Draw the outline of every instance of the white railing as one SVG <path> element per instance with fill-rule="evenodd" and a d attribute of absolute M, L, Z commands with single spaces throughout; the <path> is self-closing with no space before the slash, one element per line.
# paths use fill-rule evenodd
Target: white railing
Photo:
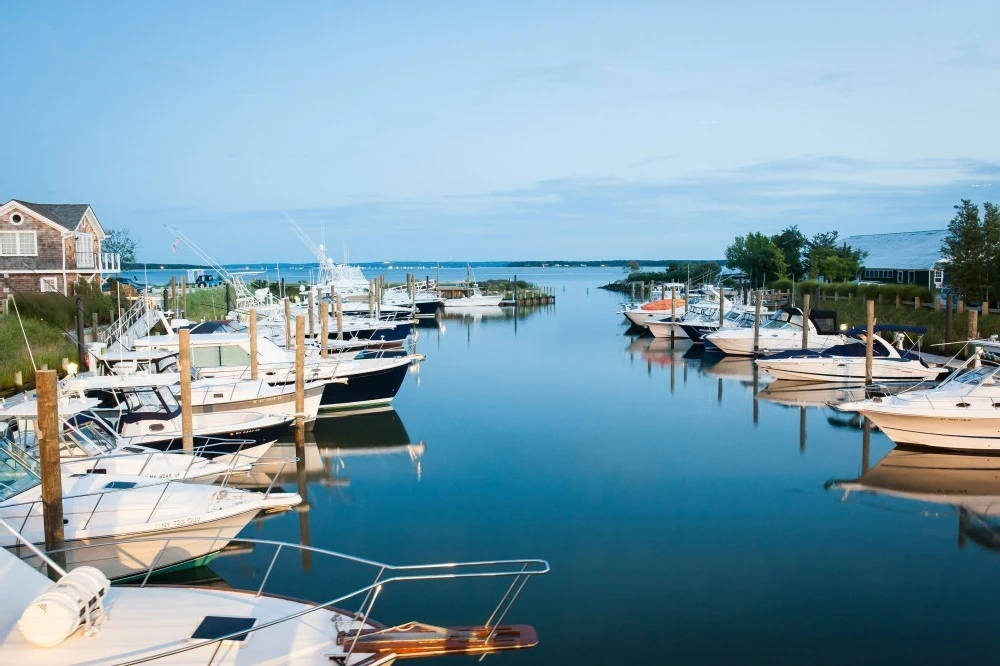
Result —
<path fill-rule="evenodd" d="M 106 252 L 102 252 L 97 255 L 99 259 L 99 264 L 98 268 L 101 273 L 117 273 L 121 272 L 121 258 L 118 253 Z M 93 267 L 92 258 L 90 267 Z M 81 268 L 83 264 L 78 264 Z"/>
<path fill-rule="evenodd" d="M 147 335 L 152 327 L 163 318 L 155 298 L 143 295 L 139 297 L 133 306 L 118 320 L 105 331 L 103 340 L 106 344 L 107 351 L 123 351 L 131 349 L 136 340 Z"/>

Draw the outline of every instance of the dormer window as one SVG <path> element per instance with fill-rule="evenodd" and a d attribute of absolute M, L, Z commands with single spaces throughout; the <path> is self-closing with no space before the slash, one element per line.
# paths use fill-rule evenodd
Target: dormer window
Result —
<path fill-rule="evenodd" d="M 24 222 L 24 218 L 22 214 L 14 212 L 9 216 L 9 220 L 12 225 L 19 226 Z"/>

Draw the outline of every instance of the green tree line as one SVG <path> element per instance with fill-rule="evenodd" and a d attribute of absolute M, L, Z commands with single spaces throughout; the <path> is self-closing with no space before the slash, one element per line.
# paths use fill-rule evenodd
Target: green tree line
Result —
<path fill-rule="evenodd" d="M 947 236 L 943 242 L 941 250 L 949 262 L 950 283 L 957 294 L 967 301 L 987 302 L 992 294 L 995 301 L 1000 292 L 1000 207 L 987 201 L 982 204 L 983 213 L 980 217 L 980 208 L 970 200 L 963 198 L 959 204 L 954 206 L 955 214 L 949 223 Z"/>
<path fill-rule="evenodd" d="M 839 240 L 837 231 L 821 232 L 808 238 L 793 224 L 774 236 L 768 236 L 760 232 L 753 232 L 735 238 L 733 243 L 726 249 L 725 258 L 729 267 L 735 268 L 747 274 L 751 285 L 760 285 L 767 281 L 788 278 L 798 281 L 805 279 L 822 279 L 832 282 L 844 282 L 854 279 L 860 271 L 866 253 L 852 248 Z"/>

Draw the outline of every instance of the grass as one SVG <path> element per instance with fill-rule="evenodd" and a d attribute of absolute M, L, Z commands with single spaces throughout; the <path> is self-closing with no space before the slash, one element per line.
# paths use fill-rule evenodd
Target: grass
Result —
<path fill-rule="evenodd" d="M 924 326 L 927 330 L 921 346 L 923 350 L 947 356 L 953 356 L 961 345 L 953 345 L 946 347 L 930 347 L 943 343 L 945 338 L 946 312 L 923 307 L 916 311 L 912 306 L 903 305 L 900 309 L 896 309 L 895 304 L 887 299 L 884 305 L 875 305 L 876 323 Z M 822 300 L 810 304 L 811 308 L 837 311 L 838 323 L 850 326 L 864 326 L 866 322 L 866 306 L 863 300 L 856 298 L 849 300 Z M 993 334 L 1000 334 L 1000 313 L 992 313 L 984 317 L 980 314 L 978 318 L 978 331 L 980 337 L 988 337 Z M 968 312 L 961 313 L 953 312 L 952 341 L 964 341 L 968 338 Z M 801 305 L 801 298 L 797 298 L 798 304 Z"/>
<path fill-rule="evenodd" d="M 7 391 L 14 388 L 14 376 L 17 371 L 21 371 L 24 384 L 34 384 L 34 371 L 24 338 L 25 333 L 31 344 L 31 349 L 36 366 L 41 367 L 44 363 L 51 369 L 61 369 L 62 358 L 67 358 L 74 363 L 77 359 L 77 348 L 67 337 L 62 329 L 50 323 L 34 318 L 23 318 L 24 335 L 15 315 L 9 315 L 0 320 L 0 390 Z"/>
<path fill-rule="evenodd" d="M 209 288 L 200 288 L 188 289 L 186 294 L 187 318 L 192 321 L 215 320 L 225 318 L 227 313 L 225 291 L 225 287 L 211 287 Z"/>

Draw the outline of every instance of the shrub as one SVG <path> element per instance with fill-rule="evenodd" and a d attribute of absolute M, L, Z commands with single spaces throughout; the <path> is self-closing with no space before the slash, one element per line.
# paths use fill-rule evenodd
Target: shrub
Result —
<path fill-rule="evenodd" d="M 780 278 L 772 281 L 770 284 L 770 288 L 778 291 L 791 291 L 794 283 L 788 278 Z M 794 285 L 797 291 L 798 289 L 798 285 Z"/>

